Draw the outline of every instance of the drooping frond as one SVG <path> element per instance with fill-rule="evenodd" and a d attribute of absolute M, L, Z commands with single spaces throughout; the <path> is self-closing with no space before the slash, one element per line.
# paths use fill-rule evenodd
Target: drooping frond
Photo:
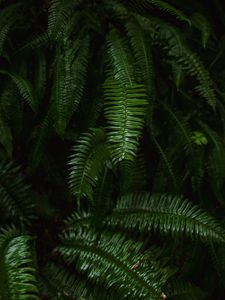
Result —
<path fill-rule="evenodd" d="M 179 236 L 186 235 L 195 238 L 200 238 L 206 241 L 214 240 L 215 241 L 225 241 L 224 231 L 220 226 L 217 221 L 206 212 L 190 202 L 180 197 L 164 195 L 158 195 L 152 196 L 148 193 L 137 193 L 124 196 L 119 199 L 117 205 L 112 214 L 112 216 L 108 217 L 106 224 L 112 226 L 120 226 L 121 228 L 132 229 L 138 229 L 145 232 L 151 230 L 159 231 L 164 234 L 181 235 Z"/>
<path fill-rule="evenodd" d="M 193 26 L 197 28 L 196 29 L 200 30 L 201 34 L 202 41 L 202 45 L 205 49 L 209 39 L 212 32 L 212 29 L 209 22 L 205 16 L 203 14 L 199 13 L 194 13 L 191 17 L 191 21 Z"/>
<path fill-rule="evenodd" d="M 14 166 L 12 163 L 6 164 L 2 163 L 0 167 L 0 193 L 1 213 L 4 213 L 5 216 L 16 223 L 22 223 L 28 219 L 34 217 L 34 203 L 32 202 L 31 195 L 30 187 L 26 184 L 24 178 L 19 172 L 19 168 Z"/>
<path fill-rule="evenodd" d="M 57 54 L 57 58 L 56 64 L 52 97 L 53 104 L 55 116 L 55 125 L 56 129 L 59 134 L 64 134 L 67 125 L 73 113 L 76 109 L 79 103 L 82 96 L 85 83 L 85 76 L 87 72 L 87 65 L 89 53 L 89 46 L 90 42 L 88 36 L 82 39 L 80 37 L 73 43 L 68 43 L 65 48 L 64 53 Z M 82 50 L 78 49 L 81 48 Z"/>
<path fill-rule="evenodd" d="M 139 139 L 141 136 L 144 123 L 144 119 L 146 111 L 147 100 L 146 91 L 143 84 L 134 84 L 131 86 L 123 86 L 118 80 L 111 78 L 107 79 L 104 85 L 105 107 L 105 115 L 108 122 L 108 140 L 113 162 L 117 163 L 123 160 L 133 160 L 136 154 L 139 143 Z"/>
<path fill-rule="evenodd" d="M 148 95 L 151 101 L 154 97 L 154 71 L 152 55 L 151 42 L 150 36 L 146 34 L 145 33 L 138 22 L 133 20 L 129 21 L 126 25 L 127 33 L 130 39 L 131 44 L 133 49 L 138 66 L 141 71 L 141 75 L 142 81 L 145 84 Z"/>
<path fill-rule="evenodd" d="M 0 70 L 0 74 L 7 75 L 9 76 L 14 83 L 18 89 L 21 95 L 24 99 L 29 105 L 34 112 L 36 112 L 37 111 L 38 103 L 35 95 L 32 89 L 32 85 L 31 84 L 28 80 L 24 78 L 19 75 L 11 73 L 11 72 Z"/>
<path fill-rule="evenodd" d="M 2 9 L 1 7 L 0 16 L 0 56 L 3 54 L 4 46 L 7 40 L 9 33 L 15 22 L 18 18 L 19 18 L 17 13 L 18 7 L 22 4 L 20 3 L 14 3 L 16 4 L 11 4 L 4 8 Z"/>
<path fill-rule="evenodd" d="M 127 42 L 125 39 L 120 36 L 116 30 L 112 30 L 108 36 L 107 41 L 107 47 L 110 64 L 112 71 L 112 75 L 113 75 L 115 79 L 126 86 L 131 86 L 136 83 L 136 79 L 135 68 L 133 64 L 133 58 Z"/>
<path fill-rule="evenodd" d="M 189 75 L 196 78 L 199 84 L 195 88 L 199 95 L 206 99 L 209 105 L 213 108 L 215 108 L 216 102 L 216 98 L 214 88 L 214 84 L 207 69 L 201 60 L 198 55 L 188 48 L 183 38 L 179 31 L 175 28 L 158 20 L 151 21 L 155 29 L 155 33 L 153 39 L 161 44 L 164 48 L 167 53 L 168 57 L 176 60 L 172 60 L 182 67 L 185 72 Z"/>
<path fill-rule="evenodd" d="M 105 142 L 105 134 L 103 129 L 97 128 L 98 129 L 93 129 L 88 133 L 84 134 L 79 140 L 77 144 L 73 149 L 74 153 L 71 155 L 69 163 L 70 168 L 69 172 L 69 186 L 72 193 L 76 195 L 79 199 L 82 197 L 86 197 L 92 200 L 93 194 L 93 189 L 96 185 L 103 171 L 105 163 L 108 157 L 108 151 Z"/>
<path fill-rule="evenodd" d="M 24 300 L 28 299 L 33 300 L 39 300 L 38 293 L 37 284 L 35 276 L 35 270 L 32 264 L 32 252 L 29 246 L 30 237 L 26 235 L 18 233 L 15 229 L 4 229 L 0 235 L 0 267 L 1 271 L 0 282 L 0 295 L 1 299 L 6 300 Z"/>
<path fill-rule="evenodd" d="M 73 11 L 73 9 L 74 1 L 68 0 L 53 0 L 51 3 L 49 10 L 48 21 L 48 34 L 51 38 L 55 39 L 59 38 L 58 37 L 61 33 L 63 29 L 63 28 L 67 22 Z"/>
<path fill-rule="evenodd" d="M 160 0 L 140 0 L 142 1 L 136 0 L 130 0 L 131 3 L 135 10 L 138 6 L 139 7 L 145 8 L 150 5 L 154 6 L 160 10 L 168 13 L 176 17 L 177 20 L 182 21 L 188 23 L 188 25 L 191 25 L 191 21 L 184 13 L 168 3 L 168 2 Z M 122 1 L 125 2 L 124 0 Z"/>
<path fill-rule="evenodd" d="M 122 299 L 129 297 L 129 299 L 159 299 L 161 295 L 161 288 L 171 273 L 167 270 L 160 267 L 159 263 L 154 261 L 148 261 L 145 254 L 141 254 L 142 244 L 134 242 L 130 240 L 125 240 L 123 236 L 117 234 L 112 236 L 106 233 L 102 234 L 99 240 L 96 240 L 97 236 L 93 231 L 84 231 L 75 233 L 71 232 L 64 237 L 63 244 L 56 249 L 68 264 L 74 266 L 78 272 L 85 273 L 94 283 L 99 284 L 104 282 L 104 286 L 109 290 L 117 290 L 117 298 Z"/>

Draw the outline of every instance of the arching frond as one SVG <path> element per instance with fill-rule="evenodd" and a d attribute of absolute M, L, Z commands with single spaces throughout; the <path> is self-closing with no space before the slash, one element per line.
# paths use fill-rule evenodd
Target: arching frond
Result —
<path fill-rule="evenodd" d="M 18 233 L 15 229 L 3 229 L 0 235 L 0 266 L 1 270 L 0 283 L 0 293 L 1 299 L 6 300 L 14 300 L 19 299 L 23 300 L 28 299 L 32 300 L 39 299 L 38 295 L 37 282 L 35 276 L 35 270 L 32 264 L 32 251 L 29 246 L 30 237 L 26 235 Z"/>
<path fill-rule="evenodd" d="M 130 240 L 125 240 L 123 236 L 119 235 L 114 235 L 112 236 L 106 233 L 102 235 L 100 239 L 96 240 L 97 236 L 91 231 L 85 231 L 78 233 L 71 233 L 64 238 L 63 245 L 58 247 L 57 250 L 67 263 L 74 266 L 78 272 L 85 273 L 95 283 L 100 284 L 104 282 L 104 286 L 109 290 L 117 290 L 117 296 L 119 299 L 123 299 L 127 297 L 130 299 L 159 299 L 161 295 L 161 288 L 162 286 L 170 275 L 170 271 L 160 268 L 159 262 L 148 261 L 144 254 L 141 254 L 142 244 L 134 242 Z"/>
<path fill-rule="evenodd" d="M 133 229 L 138 229 L 145 232 L 151 230 L 159 231 L 164 234 L 181 235 L 186 235 L 195 238 L 200 238 L 206 241 L 225 241 L 224 231 L 220 226 L 218 222 L 206 212 L 190 202 L 180 197 L 164 195 L 152 196 L 148 193 L 138 193 L 124 196 L 119 199 L 117 205 L 112 214 L 107 220 L 107 224 L 111 226 L 118 226 L 122 228 Z"/>

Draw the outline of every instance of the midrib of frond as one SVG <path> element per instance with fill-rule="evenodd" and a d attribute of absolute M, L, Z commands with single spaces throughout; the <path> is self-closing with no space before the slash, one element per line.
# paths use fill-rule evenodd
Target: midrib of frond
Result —
<path fill-rule="evenodd" d="M 123 261 L 109 253 L 100 248 L 97 248 L 97 247 L 93 245 L 89 246 L 87 245 L 83 245 L 79 243 L 73 242 L 70 243 L 60 247 L 61 249 L 65 248 L 66 249 L 70 248 L 73 249 L 75 248 L 81 251 L 88 252 L 97 256 L 100 258 L 103 258 L 111 264 L 115 265 L 115 266 L 123 271 L 128 277 L 132 278 L 140 284 L 144 289 L 149 291 L 151 295 L 154 295 L 154 297 L 159 297 L 159 293 L 151 286 L 150 286 L 144 281 L 142 277 L 138 275 L 139 274 L 131 270 L 132 265 L 130 269 Z"/>
<path fill-rule="evenodd" d="M 167 216 L 172 219 L 176 218 L 177 219 L 184 220 L 184 219 L 190 223 L 194 223 L 200 227 L 204 227 L 208 231 L 213 232 L 213 236 L 215 234 L 218 239 L 225 242 L 225 233 L 222 237 L 220 232 L 216 232 L 216 230 L 212 228 L 206 223 L 201 222 L 199 219 L 196 219 L 178 212 L 171 212 L 154 209 L 140 208 L 127 209 L 125 208 L 114 209 L 112 216 L 136 215 L 141 215 L 146 214 L 151 215 L 153 216 L 157 214 L 159 221 L 161 216 Z M 178 232 L 182 230 L 174 230 Z M 148 227 L 152 227 L 152 223 L 151 225 Z M 195 234 L 197 233 L 193 232 L 191 232 Z"/>

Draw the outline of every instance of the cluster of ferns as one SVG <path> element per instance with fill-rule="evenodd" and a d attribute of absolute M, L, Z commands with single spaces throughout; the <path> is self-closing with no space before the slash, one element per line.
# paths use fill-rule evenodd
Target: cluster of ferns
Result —
<path fill-rule="evenodd" d="M 222 1 L 134 0 L 8 0 L 0 0 L 0 269 L 0 300 L 111 300 L 120 299 L 139 300 L 185 299 L 189 300 L 218 299 L 225 291 L 225 122 L 225 40 L 223 33 L 225 26 L 225 6 Z"/>

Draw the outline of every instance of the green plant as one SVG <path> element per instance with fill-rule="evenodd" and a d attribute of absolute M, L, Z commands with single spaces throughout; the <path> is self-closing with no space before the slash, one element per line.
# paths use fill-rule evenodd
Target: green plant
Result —
<path fill-rule="evenodd" d="M 197 1 L 157 0 L 57 0 L 47 1 L 0 1 L 0 62 L 0 207 L 2 212 L 0 243 L 0 298 L 4 300 L 15 299 L 147 299 L 218 299 L 224 292 L 224 244 L 225 240 L 224 219 L 225 146 L 224 69 L 224 38 L 221 33 L 224 28 L 224 4 L 218 0 L 214 3 Z M 205 14 L 205 7 L 210 8 L 211 14 Z M 217 16 L 221 23 L 217 27 Z"/>

